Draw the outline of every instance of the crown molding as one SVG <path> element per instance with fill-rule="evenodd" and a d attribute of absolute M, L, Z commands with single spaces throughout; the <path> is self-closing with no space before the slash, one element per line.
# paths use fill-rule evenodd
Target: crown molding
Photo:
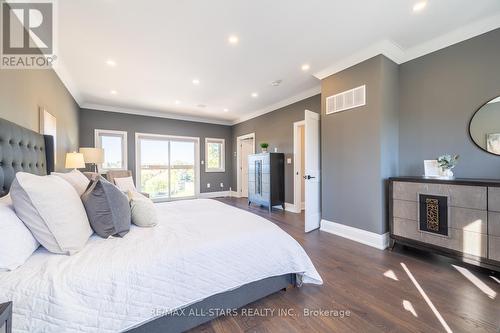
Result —
<path fill-rule="evenodd" d="M 374 44 L 338 61 L 332 65 L 314 74 L 318 79 L 323 79 L 378 55 L 382 54 L 396 63 L 401 64 L 425 55 L 480 35 L 493 30 L 500 28 L 500 14 L 492 16 L 459 28 L 430 40 L 407 49 L 404 49 L 391 40 L 383 40 Z"/>
<path fill-rule="evenodd" d="M 378 55 L 382 54 L 384 55 L 398 64 L 404 62 L 405 57 L 403 49 L 393 42 L 389 40 L 382 40 L 347 57 L 342 59 L 334 64 L 314 74 L 315 77 L 321 80 L 329 76 L 351 67 Z"/>
<path fill-rule="evenodd" d="M 222 125 L 232 125 L 232 122 L 228 120 L 221 120 L 210 118 L 191 116 L 168 112 L 153 110 L 139 109 L 135 109 L 113 106 L 87 103 L 80 105 L 81 109 L 86 109 L 109 112 L 121 113 L 137 115 L 153 117 L 164 118 L 187 121 L 213 124 Z"/>
<path fill-rule="evenodd" d="M 289 98 L 285 99 L 273 104 L 267 106 L 261 109 L 250 113 L 250 114 L 243 116 L 232 122 L 232 126 L 237 124 L 257 117 L 284 107 L 321 93 L 321 85 L 319 84 L 312 88 L 302 92 Z"/>

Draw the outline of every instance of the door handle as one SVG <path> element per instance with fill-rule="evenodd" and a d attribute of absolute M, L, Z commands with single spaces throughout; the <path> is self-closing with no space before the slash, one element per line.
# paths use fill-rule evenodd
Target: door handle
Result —
<path fill-rule="evenodd" d="M 308 175 L 305 175 L 303 178 L 307 180 L 309 180 L 315 178 L 316 178 L 316 177 Z"/>

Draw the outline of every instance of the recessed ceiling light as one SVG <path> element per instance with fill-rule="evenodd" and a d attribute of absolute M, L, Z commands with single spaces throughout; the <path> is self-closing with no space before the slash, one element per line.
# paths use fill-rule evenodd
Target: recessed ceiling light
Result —
<path fill-rule="evenodd" d="M 310 69 L 310 65 L 308 64 L 303 64 L 301 67 L 302 71 L 308 71 Z"/>
<path fill-rule="evenodd" d="M 177 100 L 176 99 L 174 103 L 177 105 L 180 105 L 181 103 L 181 101 Z"/>
<path fill-rule="evenodd" d="M 110 94 L 115 95 L 117 94 L 117 91 L 116 90 L 112 90 L 111 89 Z"/>
<path fill-rule="evenodd" d="M 222 110 L 225 112 L 229 112 L 229 109 L 225 108 Z"/>
<path fill-rule="evenodd" d="M 116 62 L 114 60 L 110 59 L 109 58 L 106 62 L 107 65 L 111 67 L 115 67 L 116 66 Z"/>
<path fill-rule="evenodd" d="M 256 98 L 258 97 L 258 93 L 257 92 L 253 92 L 251 95 L 251 97 Z"/>
<path fill-rule="evenodd" d="M 414 12 L 418 12 L 423 10 L 426 6 L 427 5 L 427 1 L 420 1 L 415 4 L 414 3 L 413 10 Z"/>
<path fill-rule="evenodd" d="M 238 44 L 239 40 L 239 39 L 236 35 L 232 35 L 228 37 L 228 42 L 233 45 L 234 45 Z"/>
<path fill-rule="evenodd" d="M 199 85 L 200 84 L 200 80 L 195 78 L 195 79 L 192 80 L 192 83 L 195 85 Z"/>

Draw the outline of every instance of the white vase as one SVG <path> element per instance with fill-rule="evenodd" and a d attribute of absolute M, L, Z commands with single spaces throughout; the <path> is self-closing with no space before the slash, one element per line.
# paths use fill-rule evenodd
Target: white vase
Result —
<path fill-rule="evenodd" d="M 450 169 L 443 169 L 442 172 L 443 178 L 452 179 L 454 178 L 454 174 L 452 170 Z"/>

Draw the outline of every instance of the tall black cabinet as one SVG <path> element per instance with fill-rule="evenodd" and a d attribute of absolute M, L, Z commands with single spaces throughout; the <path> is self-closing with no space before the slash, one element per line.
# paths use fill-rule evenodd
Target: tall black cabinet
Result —
<path fill-rule="evenodd" d="M 248 179 L 248 195 L 249 205 L 252 203 L 268 207 L 270 212 L 273 206 L 281 205 L 283 209 L 285 209 L 284 188 L 284 153 L 262 153 L 260 154 L 249 155 L 248 160 L 249 165 L 248 170 L 249 174 Z"/>

